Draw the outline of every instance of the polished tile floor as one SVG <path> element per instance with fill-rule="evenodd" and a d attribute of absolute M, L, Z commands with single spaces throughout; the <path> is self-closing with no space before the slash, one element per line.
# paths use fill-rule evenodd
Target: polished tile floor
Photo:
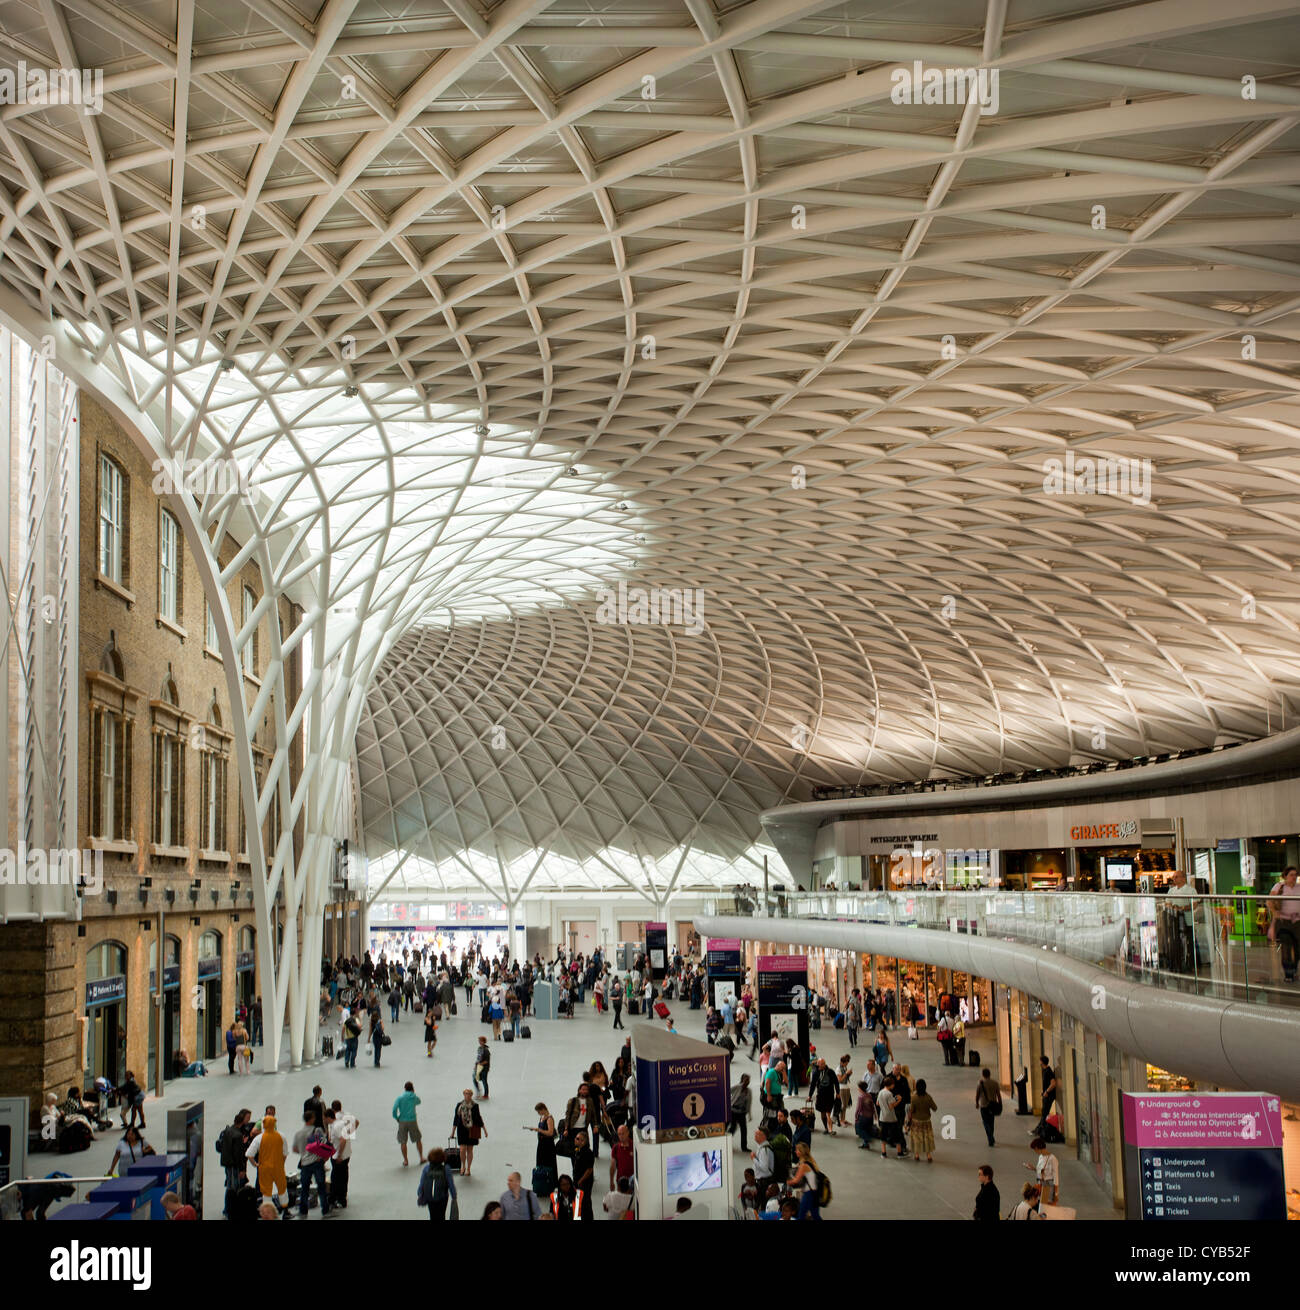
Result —
<path fill-rule="evenodd" d="M 276 1104 L 280 1126 L 289 1137 L 301 1120 L 301 1106 L 315 1082 L 321 1084 L 326 1102 L 336 1098 L 361 1121 L 354 1148 L 348 1209 L 331 1224 L 362 1218 L 423 1219 L 415 1203 L 419 1167 L 403 1167 L 391 1115 L 393 1101 L 409 1078 L 423 1101 L 418 1114 L 426 1150 L 447 1140 L 453 1108 L 468 1085 L 477 1036 L 491 1032 L 479 1023 L 477 1007 L 461 1007 L 461 1015 L 442 1024 L 435 1058 L 426 1058 L 419 1018 L 409 1015 L 389 1029 L 394 1043 L 384 1051 L 382 1069 L 363 1061 L 356 1070 L 344 1070 L 341 1061 L 327 1061 L 299 1072 L 229 1076 L 224 1061 L 205 1079 L 170 1082 L 163 1103 L 149 1098 L 147 1137 L 163 1150 L 166 1106 L 202 1097 L 207 1111 L 207 1184 L 205 1218 L 220 1218 L 222 1176 L 212 1144 L 220 1127 L 242 1106 L 259 1115 L 267 1104 Z M 936 1042 L 923 1038 L 916 1043 L 895 1040 L 896 1053 L 927 1083 L 942 1116 L 952 1115 L 952 1140 L 938 1139 L 935 1164 L 926 1165 L 859 1150 L 851 1130 L 815 1138 L 815 1155 L 833 1179 L 835 1198 L 824 1219 L 969 1219 L 981 1163 L 992 1163 L 1006 1212 L 1027 1178 L 1029 1120 L 1007 1111 L 999 1121 L 1000 1144 L 988 1149 L 974 1104 L 975 1070 L 944 1067 Z M 600 1059 L 611 1068 L 624 1038 L 588 1006 L 573 1021 L 531 1021 L 532 1041 L 494 1044 L 490 1095 L 482 1110 L 489 1135 L 476 1151 L 471 1180 L 459 1180 L 461 1219 L 478 1219 L 486 1202 L 502 1193 L 508 1173 L 518 1168 L 527 1183 L 534 1162 L 533 1105 L 540 1099 L 559 1114 L 590 1061 Z M 1091 1171 L 1060 1149 L 1063 1202 L 1084 1219 L 1118 1218 Z M 32 1174 L 54 1166 L 79 1175 L 105 1171 L 118 1135 L 105 1132 L 84 1156 L 30 1158 Z M 813 1036 L 822 1053 L 837 1060 L 848 1048 L 844 1033 L 824 1028 Z M 703 1013 L 676 1007 L 677 1028 L 685 1035 L 703 1037 Z M 596 1215 L 608 1182 L 608 1150 L 603 1149 L 597 1168 Z M 993 1032 L 975 1029 L 969 1044 L 992 1046 Z M 757 1069 L 742 1053 L 735 1063 L 735 1073 Z M 859 1076 L 865 1067 L 865 1048 L 853 1065 Z M 628 1029 L 647 1020 L 624 1017 Z M 737 1144 L 737 1175 L 744 1169 Z"/>

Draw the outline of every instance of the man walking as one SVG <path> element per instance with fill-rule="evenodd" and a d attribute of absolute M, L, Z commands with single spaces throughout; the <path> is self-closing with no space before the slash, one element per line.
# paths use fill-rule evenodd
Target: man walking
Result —
<path fill-rule="evenodd" d="M 624 988 L 621 980 L 615 976 L 610 992 L 610 1000 L 613 1012 L 613 1028 L 618 1029 L 624 1028 L 621 1017 L 624 1001 Z"/>
<path fill-rule="evenodd" d="M 767 1134 L 761 1126 L 754 1131 L 754 1148 L 751 1154 L 756 1180 L 758 1202 L 761 1209 L 765 1202 L 768 1188 L 774 1180 L 776 1169 L 774 1152 L 768 1141 Z"/>
<path fill-rule="evenodd" d="M 489 1099 L 489 1086 L 488 1081 L 490 1069 L 491 1053 L 486 1036 L 479 1036 L 473 1069 L 473 1081 L 475 1089 L 479 1091 L 483 1100 Z"/>
<path fill-rule="evenodd" d="M 230 1199 L 234 1192 L 246 1179 L 245 1153 L 247 1145 L 245 1125 L 251 1117 L 251 1110 L 241 1108 L 236 1115 L 232 1123 L 219 1134 L 217 1143 L 221 1162 L 225 1172 L 225 1204 L 222 1214 L 227 1217 Z"/>
<path fill-rule="evenodd" d="M 1000 1194 L 993 1180 L 993 1169 L 987 1164 L 980 1167 L 978 1173 L 980 1188 L 976 1198 L 973 1218 L 978 1221 L 987 1220 L 1000 1221 Z"/>
<path fill-rule="evenodd" d="M 520 1172 L 515 1171 L 508 1176 L 506 1189 L 499 1198 L 502 1211 L 501 1220 L 521 1220 L 530 1221 L 537 1218 L 540 1209 L 531 1190 L 526 1191 L 522 1188 Z"/>
<path fill-rule="evenodd" d="M 1001 1095 L 999 1084 L 991 1078 L 990 1069 L 984 1068 L 980 1080 L 977 1086 L 975 1102 L 981 1118 L 989 1147 L 996 1145 L 994 1138 L 994 1125 L 996 1116 L 1000 1113 Z"/>
<path fill-rule="evenodd" d="M 402 1155 L 403 1167 L 409 1166 L 408 1151 L 408 1142 L 413 1140 L 416 1147 L 418 1161 L 423 1162 L 422 1140 L 417 1118 L 417 1107 L 422 1101 L 415 1092 L 412 1081 L 406 1081 L 403 1092 L 395 1099 L 392 1109 L 392 1116 L 397 1124 L 397 1139 Z"/>
<path fill-rule="evenodd" d="M 362 1028 L 361 1023 L 354 1011 L 349 1015 L 344 1024 L 343 1031 L 345 1045 L 344 1068 L 356 1068 L 358 1046 Z"/>

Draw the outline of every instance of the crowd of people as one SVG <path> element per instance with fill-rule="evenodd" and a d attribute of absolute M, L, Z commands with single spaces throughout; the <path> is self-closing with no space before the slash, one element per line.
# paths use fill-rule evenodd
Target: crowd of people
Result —
<path fill-rule="evenodd" d="M 834 1196 L 828 1175 L 813 1153 L 815 1136 L 855 1135 L 860 1150 L 933 1165 L 940 1102 L 894 1053 L 889 1031 L 898 1019 L 914 1027 L 916 1001 L 906 992 L 901 1017 L 892 990 L 851 989 L 842 1009 L 815 988 L 809 990 L 809 1029 L 828 1024 L 847 1038 L 848 1050 L 829 1059 L 787 1026 L 760 1044 L 752 976 L 711 987 L 704 963 L 674 951 L 657 979 L 643 954 L 619 971 L 599 951 L 523 961 L 473 945 L 455 957 L 416 946 L 393 958 L 339 959 L 322 967 L 321 1015 L 338 1028 L 337 1069 L 355 1069 L 362 1039 L 376 1069 L 402 1018 L 415 1022 L 427 1059 L 436 1057 L 439 1027 L 465 1009 L 482 1022 L 465 1088 L 430 1112 L 447 1126 L 427 1151 L 421 1120 L 430 1091 L 407 1078 L 390 1111 L 402 1168 L 417 1168 L 413 1200 L 431 1220 L 461 1219 L 466 1182 L 474 1178 L 475 1150 L 488 1136 L 494 1044 L 526 1038 L 539 983 L 558 989 L 562 1012 L 572 1016 L 587 1007 L 622 1033 L 610 1059 L 587 1061 L 563 1105 L 537 1100 L 534 1121 L 520 1129 L 535 1135 L 532 1174 L 508 1173 L 503 1193 L 485 1202 L 482 1219 L 576 1221 L 635 1217 L 635 1078 L 628 1018 L 675 1028 L 667 1001 L 702 1011 L 705 1039 L 757 1064 L 752 1071 L 733 1064 L 727 1131 L 748 1163 L 733 1202 L 739 1217 L 781 1221 L 819 1220 Z M 328 1098 L 318 1083 L 298 1113 L 242 1108 L 215 1139 L 225 1183 L 224 1215 L 231 1219 L 329 1218 L 347 1208 L 350 1167 L 361 1121 L 344 1096 Z M 1042 1135 L 1034 1137 L 1034 1177 L 1006 1218 L 1034 1219 L 1059 1200 L 1059 1166 Z M 123 1129 L 109 1174 L 153 1152 L 144 1134 L 144 1094 L 129 1072 L 118 1099 Z M 963 1064 L 964 1022 L 955 1007 L 940 1011 L 935 1033 L 947 1065 Z M 974 1103 L 991 1148 L 1002 1099 L 999 1085 L 986 1068 L 975 1085 Z M 73 1088 L 64 1102 L 45 1107 L 62 1122 L 111 1127 Z M 1002 1218 L 991 1165 L 980 1169 L 975 1219 Z M 1044 1058 L 1041 1130 L 1050 1131 L 1057 1076 Z M 240 1047 L 253 1043 L 252 1029 L 239 1017 L 231 1026 L 234 1075 L 242 1071 Z M 688 1197 L 671 1218 L 691 1217 Z M 169 1207 L 174 1218 L 192 1218 L 179 1203 Z M 858 1072 L 859 1037 L 867 1055 Z"/>

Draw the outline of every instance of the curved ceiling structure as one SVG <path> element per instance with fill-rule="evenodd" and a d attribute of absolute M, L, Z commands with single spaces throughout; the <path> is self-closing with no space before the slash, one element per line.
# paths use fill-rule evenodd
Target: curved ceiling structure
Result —
<path fill-rule="evenodd" d="M 36 314 L 63 318 L 67 333 L 157 420 L 170 454 L 234 461 L 260 489 L 254 532 L 282 534 L 268 584 L 286 591 L 327 569 L 315 600 L 344 644 L 369 622 L 373 660 L 348 666 L 366 693 L 355 741 L 368 846 L 416 853 L 437 885 L 528 874 L 536 850 L 557 861 L 551 882 L 610 885 L 753 877 L 759 812 L 816 784 L 993 772 L 1263 736 L 1294 721 L 1300 666 L 1300 261 L 1300 5 L 1264 0 L 1073 4 L 1049 0 L 921 0 L 902 9 L 862 0 L 648 0 L 602 7 L 573 0 L 290 3 L 286 0 L 0 0 L 4 63 L 103 70 L 101 109 L 26 101 L 0 108 L 0 280 Z M 204 525 L 219 523 L 234 501 L 212 492 L 199 505 Z"/>

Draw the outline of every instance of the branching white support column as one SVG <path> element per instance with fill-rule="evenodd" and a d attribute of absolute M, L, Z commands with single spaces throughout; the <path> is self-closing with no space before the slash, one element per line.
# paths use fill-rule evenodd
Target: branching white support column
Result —
<path fill-rule="evenodd" d="M 376 902 L 378 898 L 411 857 L 412 853 L 409 849 L 401 853 L 394 866 L 375 890 L 366 897 L 365 904 L 367 911 Z"/>

